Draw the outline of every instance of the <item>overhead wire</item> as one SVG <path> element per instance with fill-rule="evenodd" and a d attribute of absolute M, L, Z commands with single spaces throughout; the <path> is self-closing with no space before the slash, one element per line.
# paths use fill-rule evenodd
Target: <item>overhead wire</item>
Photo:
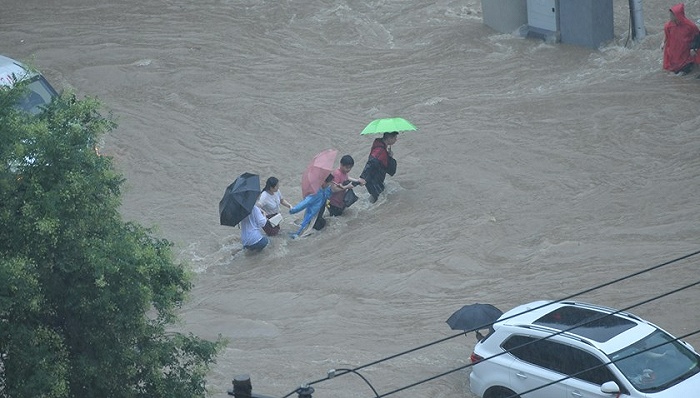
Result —
<path fill-rule="evenodd" d="M 488 323 L 474 328 L 409 349 L 351 369 L 341 369 L 342 371 L 333 377 L 338 377 L 346 374 L 353 373 L 361 377 L 370 387 L 375 392 L 375 396 L 379 398 L 387 396 L 461 370 L 471 367 L 472 364 L 465 365 L 389 392 L 382 395 L 377 395 L 376 391 L 369 381 L 357 371 L 431 346 L 436 345 L 461 336 L 469 332 L 488 328 L 492 325 Z M 700 254 L 699 250 L 641 270 L 610 281 L 546 303 L 516 314 L 500 319 L 499 322 L 505 321 L 521 315 L 577 297 L 603 288 L 670 265 L 695 256 Z M 614 314 L 658 299 L 696 285 L 700 283 L 699 281 L 667 293 L 657 296 L 621 310 L 615 311 Z M 332 379 L 327 376 L 310 382 L 306 383 L 307 387 Z M 281 398 L 286 398 L 300 390 L 297 388 Z M 485 359 L 486 360 L 508 352 L 506 351 Z M 552 335 L 552 336 L 566 332 L 571 329 L 566 330 Z"/>
<path fill-rule="evenodd" d="M 542 338 L 536 339 L 530 342 L 516 346 L 508 350 L 505 350 L 489 357 L 483 358 L 480 362 L 487 361 L 500 356 L 541 341 L 547 340 L 555 336 L 563 334 L 590 323 L 625 312 L 630 309 L 646 304 L 690 288 L 695 286 L 700 285 L 700 280 L 697 281 L 654 297 L 647 299 L 635 304 L 598 317 L 581 322 L 570 327 L 553 333 Z M 477 363 L 471 363 L 432 377 L 380 395 L 379 398 L 385 397 L 418 385 L 455 372 L 466 369 L 475 365 Z"/>
<path fill-rule="evenodd" d="M 587 372 L 593 370 L 636 356 L 674 342 L 681 341 L 686 338 L 700 333 L 700 329 L 696 330 L 674 338 L 674 339 L 657 344 L 629 355 L 594 366 L 580 371 L 548 383 L 522 392 L 505 397 L 503 398 L 517 398 L 521 396 L 553 385 Z M 387 395 L 385 393 L 382 397 Z"/>
<path fill-rule="evenodd" d="M 359 373 L 351 369 L 337 369 L 335 370 L 340 370 L 350 372 L 355 374 L 361 378 L 368 385 L 375 395 L 375 397 L 379 397 L 379 394 L 369 381 L 369 380 Z"/>

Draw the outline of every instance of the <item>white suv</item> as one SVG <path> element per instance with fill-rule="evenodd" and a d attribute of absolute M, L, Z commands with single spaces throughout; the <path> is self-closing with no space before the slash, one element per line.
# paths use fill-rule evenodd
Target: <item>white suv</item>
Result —
<path fill-rule="evenodd" d="M 483 398 L 535 398 L 603 398 L 627 397 L 686 398 L 700 397 L 700 357 L 690 345 L 675 338 L 655 325 L 626 312 L 579 302 L 560 302 L 538 301 L 517 307 L 505 313 L 494 323 L 492 332 L 475 345 L 471 360 L 473 364 L 470 376 L 470 389 L 476 395 Z"/>
<path fill-rule="evenodd" d="M 20 81 L 28 81 L 27 87 L 29 91 L 16 106 L 32 114 L 37 114 L 59 94 L 56 91 L 42 75 L 32 70 L 25 65 L 13 59 L 0 55 L 0 86 L 11 87 L 16 83 Z"/>

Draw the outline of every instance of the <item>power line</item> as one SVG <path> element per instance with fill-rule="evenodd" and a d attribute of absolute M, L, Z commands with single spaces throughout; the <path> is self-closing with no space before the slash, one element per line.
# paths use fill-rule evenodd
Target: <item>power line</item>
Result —
<path fill-rule="evenodd" d="M 587 372 L 593 370 L 639 355 L 646 352 L 663 346 L 673 342 L 679 341 L 690 336 L 700 333 L 700 329 L 694 331 L 675 338 L 671 340 L 652 346 L 629 355 L 588 368 L 556 380 L 548 383 L 517 394 L 511 395 L 504 398 L 515 398 L 541 389 L 561 382 Z"/>
<path fill-rule="evenodd" d="M 459 337 L 469 332 L 488 328 L 492 325 L 488 323 L 469 330 L 468 330 L 395 354 L 380 359 L 351 369 L 340 369 L 341 373 L 334 373 L 331 377 L 329 371 L 329 376 L 315 380 L 306 384 L 308 386 L 327 381 L 334 377 L 337 377 L 351 373 L 358 375 L 368 384 L 375 394 L 377 398 L 385 397 L 396 393 L 444 376 L 473 366 L 473 364 L 469 364 L 434 376 L 389 392 L 379 396 L 373 386 L 358 371 L 365 368 L 444 342 Z M 653 266 L 578 292 L 570 295 L 504 318 L 499 320 L 499 323 L 524 314 L 592 292 L 635 277 L 667 266 L 698 255 L 700 251 L 699 250 Z M 694 283 L 661 295 L 652 297 L 639 303 L 614 312 L 610 316 L 626 310 L 658 299 L 699 284 L 700 281 Z M 299 389 L 297 388 L 281 398 L 286 398 L 296 393 Z M 505 351 L 483 360 L 487 360 L 509 352 Z M 568 331 L 572 329 L 567 329 L 551 335 L 554 336 Z"/>
<path fill-rule="evenodd" d="M 335 369 L 337 370 L 333 370 L 333 372 L 340 370 L 342 371 L 349 372 L 356 374 L 358 376 L 368 385 L 375 395 L 375 397 L 379 397 L 379 394 L 369 381 L 369 380 L 359 373 L 351 369 Z M 330 376 L 328 377 L 332 377 L 334 376 Z"/>
<path fill-rule="evenodd" d="M 654 297 L 616 311 L 578 323 L 568 328 L 551 334 L 545 337 L 520 345 L 483 359 L 481 361 L 486 361 L 538 342 L 543 341 L 555 336 L 566 333 L 572 330 L 590 323 L 596 321 L 624 312 L 628 310 L 676 293 L 695 286 L 700 285 L 700 280 L 695 282 Z M 389 392 L 381 395 L 377 398 L 382 398 L 407 389 L 455 372 L 466 369 L 475 365 L 475 363 L 471 363 L 437 375 Z M 507 318 L 508 319 L 529 312 L 528 310 Z M 537 307 L 542 308 L 543 306 Z"/>
<path fill-rule="evenodd" d="M 700 250 L 689 254 L 685 255 L 661 264 L 650 267 L 617 279 L 593 287 L 565 297 L 530 309 L 521 313 L 517 314 L 499 320 L 504 321 L 523 314 L 540 309 L 544 307 L 568 300 L 575 297 L 586 294 L 611 285 L 655 270 L 683 260 L 691 257 L 700 254 Z M 461 336 L 466 333 L 477 330 L 488 328 L 491 324 L 485 324 L 478 327 L 441 339 L 435 341 L 403 352 L 398 353 L 370 363 L 354 368 L 355 371 L 419 350 Z"/>

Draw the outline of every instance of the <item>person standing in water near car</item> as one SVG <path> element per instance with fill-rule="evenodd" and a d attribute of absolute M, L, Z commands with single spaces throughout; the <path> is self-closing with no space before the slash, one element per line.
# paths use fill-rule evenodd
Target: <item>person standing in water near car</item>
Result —
<path fill-rule="evenodd" d="M 332 193 L 329 202 L 329 214 L 332 216 L 341 216 L 346 206 L 345 201 L 345 196 L 348 190 L 353 189 L 354 186 L 359 185 L 364 185 L 365 181 L 362 179 L 353 178 L 348 175 L 354 165 L 354 159 L 349 155 L 344 155 L 340 161 L 340 166 L 332 173 L 334 185 L 331 186 Z"/>
<path fill-rule="evenodd" d="M 266 184 L 256 204 L 261 208 L 268 220 L 280 212 L 280 204 L 290 209 L 292 208 L 291 204 L 283 197 L 281 192 L 279 189 L 279 181 L 276 177 L 272 176 L 267 179 Z M 278 234 L 280 229 L 279 225 L 274 226 L 268 221 L 263 228 L 263 229 L 268 236 L 274 236 Z"/>
<path fill-rule="evenodd" d="M 367 163 L 360 176 L 365 182 L 365 186 L 371 195 L 370 202 L 373 203 L 377 201 L 379 194 L 385 190 L 384 182 L 386 174 L 393 176 L 395 174 L 397 165 L 392 153 L 391 146 L 397 142 L 399 132 L 388 132 L 383 134 L 382 138 L 375 139 L 372 145 Z"/>

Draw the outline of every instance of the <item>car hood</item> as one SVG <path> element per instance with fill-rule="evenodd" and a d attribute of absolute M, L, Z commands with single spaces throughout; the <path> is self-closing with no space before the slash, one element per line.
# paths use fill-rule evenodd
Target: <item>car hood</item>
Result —
<path fill-rule="evenodd" d="M 699 373 L 686 380 L 663 391 L 655 393 L 647 393 L 645 396 L 649 398 L 670 398 L 693 397 L 697 396 L 698 392 L 700 389 L 700 373 Z"/>

